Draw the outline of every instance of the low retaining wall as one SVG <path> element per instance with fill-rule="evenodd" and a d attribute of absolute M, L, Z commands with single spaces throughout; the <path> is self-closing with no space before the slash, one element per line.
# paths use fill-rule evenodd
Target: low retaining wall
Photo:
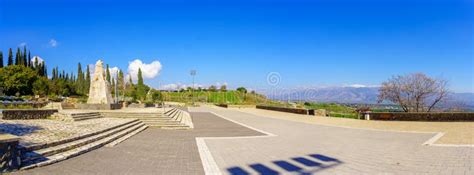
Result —
<path fill-rule="evenodd" d="M 0 133 L 0 174 L 11 171 L 18 170 L 21 164 L 20 159 L 20 153 L 19 149 L 17 149 L 19 142 L 19 138 L 13 135 Z"/>
<path fill-rule="evenodd" d="M 235 105 L 221 104 L 217 104 L 215 105 L 220 107 L 227 108 L 256 108 L 256 105 Z"/>
<path fill-rule="evenodd" d="M 80 109 L 91 110 L 111 110 L 120 109 L 122 108 L 122 104 L 76 104 L 76 108 Z"/>
<path fill-rule="evenodd" d="M 298 114 L 309 115 L 315 115 L 315 114 L 314 110 L 310 109 L 293 108 L 275 107 L 267 106 L 263 106 L 257 105 L 256 108 L 259 109 L 271 110 L 276 111 L 292 113 Z"/>
<path fill-rule="evenodd" d="M 370 116 L 370 120 L 384 120 L 405 121 L 474 121 L 474 113 L 467 113 L 455 112 L 451 113 L 447 112 L 439 113 L 416 113 L 412 112 L 408 113 L 400 112 L 394 112 L 392 113 L 388 112 L 384 113 L 364 113 L 363 116 L 367 114 Z"/>
<path fill-rule="evenodd" d="M 2 113 L 2 119 L 7 120 L 19 120 L 38 119 L 45 119 L 55 113 L 59 111 L 55 109 L 11 109 L 13 110 L 7 109 L 9 110 L 3 110 Z"/>
<path fill-rule="evenodd" d="M 155 104 L 130 104 L 126 107 L 131 108 L 144 108 L 151 107 L 155 107 Z"/>

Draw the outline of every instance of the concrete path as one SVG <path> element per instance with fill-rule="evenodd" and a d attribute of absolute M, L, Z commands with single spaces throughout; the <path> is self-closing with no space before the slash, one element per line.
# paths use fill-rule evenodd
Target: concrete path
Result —
<path fill-rule="evenodd" d="M 394 174 L 474 174 L 474 148 L 464 147 L 445 147 L 425 146 L 421 145 L 436 134 L 425 134 L 401 132 L 381 131 L 324 126 L 256 116 L 251 114 L 239 112 L 234 110 L 207 108 L 195 108 L 190 111 L 210 111 L 240 123 L 271 133 L 277 136 L 264 138 L 214 139 L 204 139 L 207 147 L 210 151 L 215 163 L 221 172 L 231 174 L 286 174 L 290 173 L 303 174 L 379 174 L 383 173 Z"/>
<path fill-rule="evenodd" d="M 61 175 L 68 174 L 164 174 L 168 175 L 173 174 L 204 174 L 203 168 L 196 144 L 196 137 L 216 137 L 253 136 L 262 134 L 253 130 L 249 129 L 208 113 L 193 113 L 193 121 L 196 129 L 191 130 L 166 130 L 150 128 L 131 138 L 113 148 L 108 148 L 104 147 L 68 160 L 63 161 L 49 166 L 37 168 L 26 171 L 21 171 L 17 174 L 32 174 L 49 175 L 56 174 Z"/>
<path fill-rule="evenodd" d="M 22 172 L 20 174 L 202 174 L 216 169 L 224 174 L 378 174 L 474 174 L 474 148 L 441 147 L 423 146 L 424 142 L 430 139 L 435 134 L 424 134 L 353 129 L 318 125 L 268 118 L 226 109 L 198 108 L 191 108 L 195 129 L 180 131 L 171 130 L 149 129 L 137 135 L 113 148 L 104 148 L 49 166 Z M 212 112 L 248 127 L 237 124 L 208 113 L 199 112 Z M 196 137 L 200 137 L 202 142 L 196 145 Z"/>

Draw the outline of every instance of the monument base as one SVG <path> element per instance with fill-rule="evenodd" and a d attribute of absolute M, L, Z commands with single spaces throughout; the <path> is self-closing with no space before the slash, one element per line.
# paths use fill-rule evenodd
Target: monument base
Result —
<path fill-rule="evenodd" d="M 122 108 L 122 104 L 76 104 L 76 108 L 80 109 L 91 110 L 113 110 L 120 109 Z"/>

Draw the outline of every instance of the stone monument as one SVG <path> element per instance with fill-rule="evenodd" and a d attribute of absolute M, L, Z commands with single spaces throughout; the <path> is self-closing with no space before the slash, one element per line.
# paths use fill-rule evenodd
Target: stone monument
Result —
<path fill-rule="evenodd" d="M 99 60 L 98 60 L 95 65 L 95 69 L 93 78 L 91 80 L 90 86 L 89 95 L 87 103 L 90 104 L 112 104 L 113 102 L 110 91 L 110 85 L 106 79 L 104 72 L 103 61 Z"/>
<path fill-rule="evenodd" d="M 77 107 L 81 109 L 103 110 L 120 109 L 122 105 L 118 104 L 114 104 L 113 101 L 110 91 L 110 84 L 108 83 L 104 74 L 104 70 L 103 61 L 99 60 L 98 60 L 95 65 L 95 69 L 93 77 L 91 80 L 88 100 L 86 104 L 78 104 Z"/>

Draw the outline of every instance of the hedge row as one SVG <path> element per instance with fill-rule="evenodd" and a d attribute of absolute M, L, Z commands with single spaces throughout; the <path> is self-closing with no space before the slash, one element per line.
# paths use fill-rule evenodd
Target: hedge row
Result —
<path fill-rule="evenodd" d="M 423 113 L 419 112 L 419 113 L 412 112 L 408 113 L 400 112 L 381 112 L 379 113 L 370 113 L 370 119 L 373 120 L 386 120 L 407 121 L 474 121 L 474 113 L 462 112 L 454 112 L 432 113 Z"/>

